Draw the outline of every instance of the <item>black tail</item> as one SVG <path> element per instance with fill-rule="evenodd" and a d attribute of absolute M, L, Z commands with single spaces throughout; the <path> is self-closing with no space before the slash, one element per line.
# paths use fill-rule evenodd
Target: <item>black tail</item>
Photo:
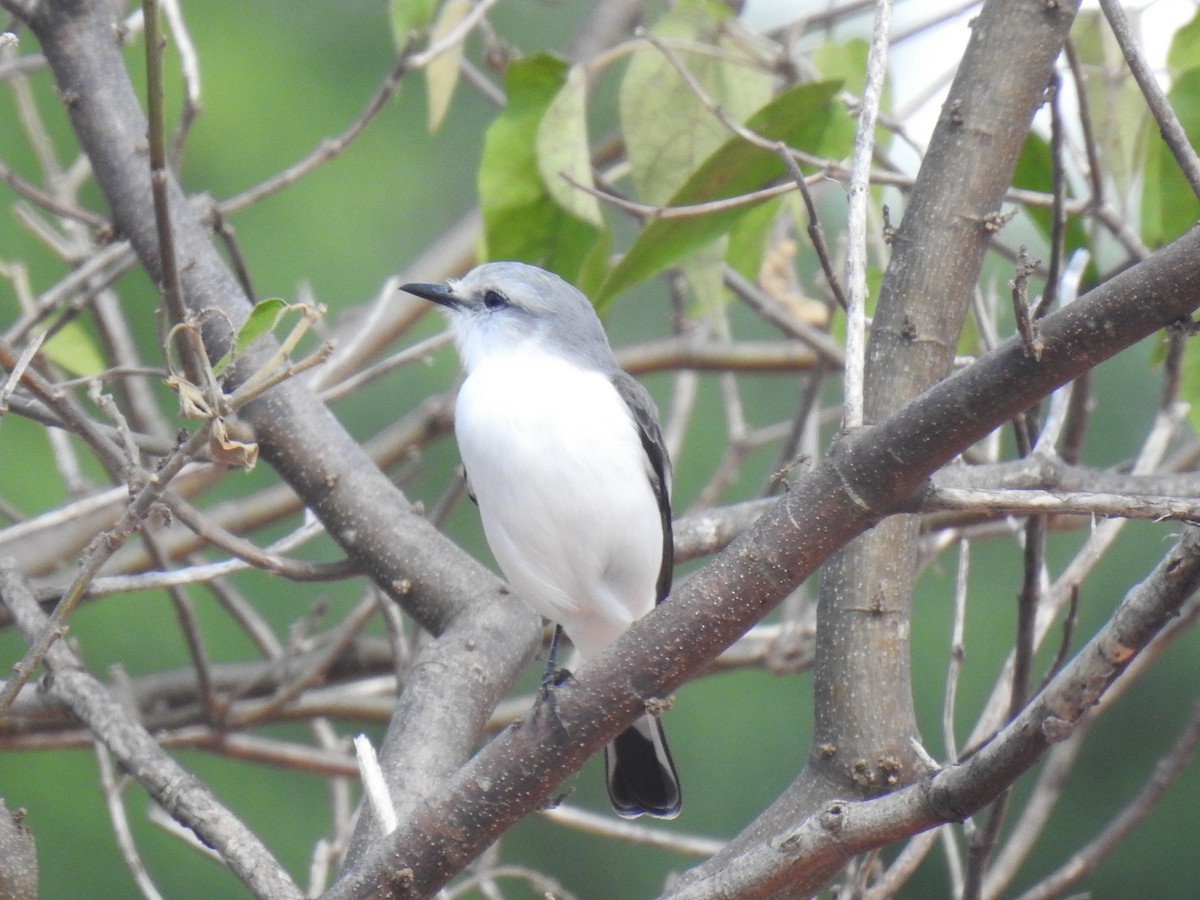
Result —
<path fill-rule="evenodd" d="M 681 809 L 681 793 L 678 779 L 659 719 L 646 714 L 605 748 L 608 793 L 614 810 L 623 817 L 632 818 L 644 814 L 667 819 L 674 818 Z"/>

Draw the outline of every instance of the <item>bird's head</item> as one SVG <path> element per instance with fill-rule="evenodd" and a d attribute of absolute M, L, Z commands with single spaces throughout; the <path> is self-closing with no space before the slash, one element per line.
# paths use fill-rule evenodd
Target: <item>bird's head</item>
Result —
<path fill-rule="evenodd" d="M 444 284 L 409 283 L 401 286 L 402 290 L 439 304 L 447 310 L 454 330 L 459 351 L 468 372 L 490 354 L 518 352 L 521 348 L 553 353 L 602 369 L 613 365 L 611 351 L 602 327 L 589 301 L 580 291 L 556 275 L 534 266 L 516 262 L 491 262 L 476 267 L 460 279 L 450 279 Z"/>

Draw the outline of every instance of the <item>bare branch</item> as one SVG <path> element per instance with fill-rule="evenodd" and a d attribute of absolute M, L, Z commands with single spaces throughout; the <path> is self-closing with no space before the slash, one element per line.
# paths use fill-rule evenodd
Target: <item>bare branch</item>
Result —
<path fill-rule="evenodd" d="M 153 883 L 138 853 L 125 810 L 121 787 L 118 783 L 111 755 L 102 743 L 97 742 L 95 748 L 101 785 L 120 852 L 136 885 L 147 900 L 161 900 L 162 896 Z"/>
<path fill-rule="evenodd" d="M 1191 717 L 1166 755 L 1158 762 L 1151 777 L 1138 794 L 1093 841 L 1076 853 L 1057 871 L 1021 896 L 1019 900 L 1046 900 L 1059 896 L 1091 872 L 1110 854 L 1112 849 L 1145 819 L 1163 797 L 1171 785 L 1189 765 L 1200 742 L 1200 705 L 1196 705 Z"/>
<path fill-rule="evenodd" d="M 610 650 L 576 674 L 577 680 L 555 691 L 555 716 L 530 714 L 517 729 L 506 730 L 440 788 L 438 798 L 374 847 L 329 893 L 330 898 L 350 897 L 369 887 L 415 896 L 432 891 L 458 867 L 454 861 L 479 852 L 513 821 L 536 806 L 586 755 L 612 738 L 644 709 L 644 696 L 665 696 L 702 668 L 851 537 L 877 522 L 882 513 L 916 491 L 929 473 L 1046 392 L 1178 316 L 1180 312 L 1200 305 L 1199 229 L 1041 322 L 1047 352 L 1041 364 L 1027 360 L 1015 339 L 943 381 L 875 427 L 849 438 L 834 456 L 823 461 L 702 572 L 679 587 L 670 602 L 636 623 Z M 840 849 L 809 871 L 814 883 L 844 861 Z M 956 791 L 978 773 L 983 750 L 953 779 Z M 696 868 L 680 886 L 707 880 L 706 873 L 726 871 L 727 863 Z M 907 831 L 872 831 L 872 840 L 880 843 L 913 831 L 910 820 Z M 626 676 L 633 660 L 642 676 L 636 691 Z M 898 447 L 921 447 L 921 457 L 896 454 Z M 1122 302 L 1136 284 L 1142 304 Z M 1039 703 L 1013 724 L 1014 739 L 1032 709 L 1043 710 Z M 406 860 L 403 873 L 392 864 L 397 858 Z M 743 846 L 745 857 L 750 865 L 755 851 Z M 997 777 L 981 781 L 998 791 Z M 1003 769 L 1011 779 L 1023 766 Z M 1018 755 L 1022 760 L 1030 745 L 1022 743 Z M 996 391 L 996 384 L 1012 385 L 1012 390 Z M 880 809 L 895 812 L 884 797 Z M 1005 740 L 988 747 L 1010 747 Z"/>
<path fill-rule="evenodd" d="M 877 3 L 867 66 L 867 78 L 857 122 L 850 180 L 847 187 L 848 201 L 847 314 L 844 428 L 850 429 L 862 426 L 865 422 L 864 411 L 866 355 L 866 230 L 867 226 L 866 209 L 870 170 L 874 149 L 875 128 L 885 77 L 892 7 L 891 0 L 881 0 Z"/>
<path fill-rule="evenodd" d="M 64 642 L 46 648 L 45 662 L 54 674 L 49 690 L 92 730 L 114 756 L 133 774 L 158 803 L 220 853 L 226 863 L 260 898 L 302 898 L 301 891 L 253 833 L 227 811 L 199 780 L 185 772 L 90 674 Z M 52 626 L 50 620 L 42 613 L 20 574 L 8 566 L 0 569 L 0 597 L 17 620 L 25 639 L 32 644 Z"/>
<path fill-rule="evenodd" d="M 430 60 L 462 42 L 496 0 L 479 0 L 461 22 L 434 45 L 419 53 L 414 54 L 402 53 L 357 118 L 340 135 L 325 140 L 304 158 L 265 182 L 219 204 L 221 215 L 229 216 L 297 182 L 318 167 L 344 152 L 359 136 L 383 108 L 408 72 L 427 65 Z"/>
<path fill-rule="evenodd" d="M 807 818 L 797 817 L 790 827 L 742 854 L 735 864 L 708 873 L 705 879 L 686 878 L 665 895 L 674 900 L 708 897 L 721 891 L 745 895 L 746 884 L 784 886 L 796 893 L 815 891 L 828 871 L 837 871 L 848 857 L 948 821 L 959 821 L 990 800 L 1052 745 L 1069 737 L 1077 724 L 1145 646 L 1172 618 L 1200 583 L 1200 529 L 1189 527 L 1176 545 L 1149 576 L 1129 593 L 1111 620 L 1033 702 L 989 743 L 965 762 L 945 768 L 915 784 L 873 800 L 854 802 L 836 800 Z M 1187 736 L 1188 755 L 1197 737 L 1191 727 Z"/>
<path fill-rule="evenodd" d="M 1113 517 L 1154 521 L 1200 521 L 1200 498 L 1147 495 L 1127 495 L 1098 492 L 1081 492 L 1031 489 L 1001 489 L 941 487 L 934 483 L 921 498 L 920 507 L 923 511 L 952 510 L 971 510 L 995 516 L 1049 514 Z"/>

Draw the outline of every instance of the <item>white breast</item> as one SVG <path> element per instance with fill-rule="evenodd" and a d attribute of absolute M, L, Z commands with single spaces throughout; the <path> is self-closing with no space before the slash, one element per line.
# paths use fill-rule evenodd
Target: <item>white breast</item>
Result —
<path fill-rule="evenodd" d="M 654 606 L 662 543 L 661 522 L 644 450 L 625 404 L 605 375 L 580 369 L 554 355 L 537 352 L 525 344 L 520 353 L 490 355 L 475 366 L 460 391 L 456 409 L 456 432 L 462 458 L 478 502 L 487 540 L 505 576 L 526 602 L 547 618 L 561 623 L 585 658 L 596 654 Z"/>

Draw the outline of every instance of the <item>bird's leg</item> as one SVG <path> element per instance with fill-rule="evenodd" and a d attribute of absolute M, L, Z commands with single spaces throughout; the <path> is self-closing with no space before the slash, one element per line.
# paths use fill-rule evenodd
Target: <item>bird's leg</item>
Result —
<path fill-rule="evenodd" d="M 549 698 L 552 688 L 561 684 L 567 679 L 571 677 L 571 673 L 567 670 L 558 666 L 558 648 L 563 630 L 561 625 L 555 624 L 547 654 L 547 666 L 542 679 L 542 689 L 543 699 Z"/>
<path fill-rule="evenodd" d="M 535 705 L 534 715 L 539 715 L 542 706 L 547 707 L 556 722 L 565 730 L 565 726 L 558 712 L 555 696 L 553 689 L 572 677 L 567 669 L 559 667 L 557 659 L 558 647 L 562 632 L 562 625 L 555 624 L 547 654 L 547 667 L 543 675 L 540 695 Z"/>

